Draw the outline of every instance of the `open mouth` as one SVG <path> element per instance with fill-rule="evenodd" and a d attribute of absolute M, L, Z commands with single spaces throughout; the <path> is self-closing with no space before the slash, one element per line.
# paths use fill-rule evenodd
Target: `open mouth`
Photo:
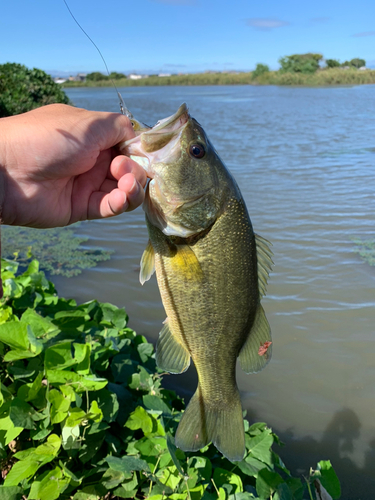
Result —
<path fill-rule="evenodd" d="M 149 177 L 153 178 L 152 164 L 161 162 L 166 160 L 171 161 L 177 155 L 180 135 L 190 117 L 187 106 L 184 102 L 178 109 L 174 115 L 163 119 L 157 122 L 155 126 L 150 129 L 143 132 L 134 138 L 119 144 L 118 148 L 121 153 L 126 155 L 135 161 L 145 169 Z"/>

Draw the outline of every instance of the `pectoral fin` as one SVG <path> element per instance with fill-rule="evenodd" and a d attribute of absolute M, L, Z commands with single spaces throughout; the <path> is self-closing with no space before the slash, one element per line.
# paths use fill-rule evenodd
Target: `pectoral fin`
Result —
<path fill-rule="evenodd" d="M 177 250 L 175 254 L 171 259 L 171 265 L 176 274 L 176 276 L 180 276 L 185 279 L 198 281 L 202 279 L 203 275 L 202 269 L 200 264 L 193 250 L 187 245 L 177 245 L 176 248 Z"/>
<path fill-rule="evenodd" d="M 142 256 L 140 265 L 141 267 L 140 272 L 140 276 L 139 278 L 142 286 L 145 282 L 149 280 L 152 275 L 155 271 L 155 253 L 152 245 L 150 239 Z"/>
<path fill-rule="evenodd" d="M 264 296 L 266 292 L 267 283 L 269 274 L 271 270 L 273 262 L 272 259 L 273 252 L 269 249 L 271 244 L 268 240 L 256 234 L 255 235 L 256 244 L 257 252 L 257 260 L 258 264 L 257 268 L 258 274 L 258 282 L 260 297 Z"/>
<path fill-rule="evenodd" d="M 265 315 L 264 311 L 261 305 L 259 303 L 254 322 L 248 337 L 239 354 L 240 367 L 247 373 L 256 373 L 262 370 L 267 364 L 270 361 L 272 353 L 272 344 L 270 327 Z"/>
<path fill-rule="evenodd" d="M 169 324 L 167 319 L 160 333 L 156 348 L 156 363 L 161 369 L 171 373 L 181 373 L 187 370 L 190 364 L 190 355 L 186 348 L 174 337 L 170 329 Z"/>

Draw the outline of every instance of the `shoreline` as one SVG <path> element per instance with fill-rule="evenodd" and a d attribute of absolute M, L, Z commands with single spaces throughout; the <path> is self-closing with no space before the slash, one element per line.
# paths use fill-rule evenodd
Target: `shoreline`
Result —
<path fill-rule="evenodd" d="M 204 73 L 164 76 L 160 77 L 155 75 L 136 80 L 125 78 L 113 80 L 87 81 L 83 82 L 69 81 L 62 83 L 61 88 L 84 87 L 108 87 L 113 86 L 113 82 L 119 87 L 158 86 L 193 86 L 216 85 L 273 85 L 307 87 L 326 87 L 330 86 L 375 84 L 375 70 L 365 70 L 365 71 L 353 69 L 344 70 L 335 68 L 322 70 L 313 74 L 291 73 L 280 73 L 280 71 L 272 71 L 264 73 L 258 77 L 254 77 L 252 72 L 244 73 Z"/>

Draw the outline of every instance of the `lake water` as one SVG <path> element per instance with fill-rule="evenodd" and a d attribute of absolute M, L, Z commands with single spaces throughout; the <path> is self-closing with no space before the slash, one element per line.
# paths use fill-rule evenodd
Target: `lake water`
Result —
<path fill-rule="evenodd" d="M 159 119 L 173 114 L 182 102 L 187 102 L 192 115 L 200 122 L 241 188 L 255 231 L 272 242 L 275 265 L 263 304 L 273 332 L 273 361 L 258 375 L 246 375 L 238 368 L 238 385 L 250 420 L 266 421 L 282 438 L 287 446 L 280 452 L 288 466 L 296 470 L 307 470 L 320 459 L 331 459 L 342 483 L 344 500 L 374 499 L 375 488 L 375 268 L 363 262 L 356 252 L 352 238 L 374 239 L 375 148 L 374 85 L 342 88 L 291 88 L 244 86 L 124 88 L 120 90 L 128 107 L 138 119 L 152 125 Z M 95 298 L 125 307 L 130 316 L 129 326 L 155 343 L 165 317 L 155 278 L 142 287 L 138 282 L 139 261 L 148 239 L 142 209 L 108 220 L 84 224 L 79 229 L 92 243 L 114 251 L 112 259 L 74 278 L 56 280 L 59 292 L 83 302 Z M 75 105 L 94 110 L 119 111 L 116 91 L 109 88 L 78 88 L 66 90 Z M 196 385 L 194 369 L 185 374 L 168 377 L 167 383 L 181 394 L 190 396 Z"/>

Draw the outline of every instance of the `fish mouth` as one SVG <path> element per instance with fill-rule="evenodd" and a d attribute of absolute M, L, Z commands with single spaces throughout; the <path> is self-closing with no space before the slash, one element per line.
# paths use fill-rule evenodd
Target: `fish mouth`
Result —
<path fill-rule="evenodd" d="M 189 112 L 186 103 L 183 103 L 174 114 L 157 122 L 155 126 L 150 129 L 144 131 L 134 138 L 123 142 L 118 145 L 120 153 L 125 154 L 142 166 L 150 178 L 154 177 L 152 169 L 152 164 L 168 161 L 169 164 L 180 152 L 179 146 L 181 134 L 190 118 Z"/>

